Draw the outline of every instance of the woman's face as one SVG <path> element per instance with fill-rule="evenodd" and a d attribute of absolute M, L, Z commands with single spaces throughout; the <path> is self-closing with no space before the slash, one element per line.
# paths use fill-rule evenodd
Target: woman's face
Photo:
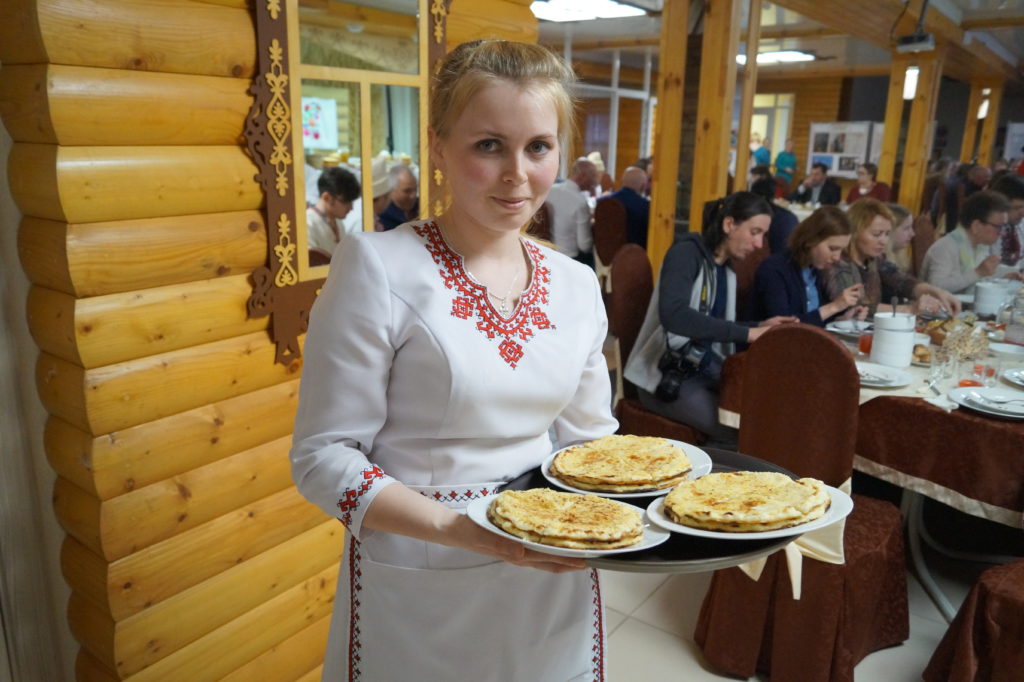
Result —
<path fill-rule="evenodd" d="M 770 216 L 762 214 L 754 216 L 741 222 L 736 222 L 732 217 L 726 217 L 723 222 L 723 226 L 726 236 L 723 246 L 728 259 L 741 261 L 763 245 L 764 237 L 768 230 L 771 222 Z"/>
<path fill-rule="evenodd" d="M 829 237 L 812 247 L 810 252 L 811 260 L 811 265 L 818 270 L 824 269 L 830 265 L 839 261 L 843 251 L 849 243 L 851 238 L 850 235 L 837 235 Z"/>
<path fill-rule="evenodd" d="M 872 184 L 873 180 L 869 171 L 863 166 L 858 166 L 856 170 L 857 179 L 857 183 L 862 186 L 868 186 Z"/>
<path fill-rule="evenodd" d="M 907 247 L 911 242 L 914 233 L 912 216 L 908 216 L 900 225 L 893 230 L 890 238 L 892 243 L 891 247 L 893 251 L 897 251 Z"/>
<path fill-rule="evenodd" d="M 550 97 L 537 88 L 497 80 L 474 95 L 454 124 L 448 137 L 441 140 L 431 130 L 431 150 L 438 167 L 448 178 L 452 200 L 449 218 L 459 228 L 499 232 L 518 231 L 537 211 L 543 203 L 554 181 L 559 168 L 558 115 Z"/>
<path fill-rule="evenodd" d="M 863 259 L 879 258 L 884 254 L 891 230 L 891 221 L 882 216 L 875 216 L 871 223 L 857 235 L 854 247 Z"/>

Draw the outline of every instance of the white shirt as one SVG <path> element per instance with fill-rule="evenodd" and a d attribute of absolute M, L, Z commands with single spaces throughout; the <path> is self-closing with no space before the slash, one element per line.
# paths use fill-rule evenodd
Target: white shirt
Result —
<path fill-rule="evenodd" d="M 576 183 L 571 180 L 567 180 L 552 187 L 547 198 L 547 203 L 551 212 L 552 238 L 559 251 L 567 256 L 574 257 L 581 253 L 589 252 L 592 248 L 593 238 L 591 223 L 592 215 L 587 199 Z"/>

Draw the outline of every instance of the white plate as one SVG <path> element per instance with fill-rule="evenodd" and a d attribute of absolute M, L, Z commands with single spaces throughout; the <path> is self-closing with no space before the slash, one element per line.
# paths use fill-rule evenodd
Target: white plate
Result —
<path fill-rule="evenodd" d="M 1024 393 L 1010 389 L 975 387 L 964 387 L 951 390 L 948 395 L 951 400 L 962 406 L 984 413 L 995 416 L 1012 419 L 1024 419 L 1024 403 L 1014 403 L 1010 405 L 1001 405 L 983 400 L 987 398 L 1005 397 L 1015 399 L 1024 399 Z M 982 397 L 981 401 L 971 396 L 972 392 Z"/>
<path fill-rule="evenodd" d="M 989 350 L 999 356 L 1014 358 L 1024 358 L 1024 346 L 1015 344 L 1005 343 L 989 342 Z"/>
<path fill-rule="evenodd" d="M 1002 377 L 1007 381 L 1022 387 L 1024 389 L 1024 368 L 1013 368 L 1011 369 L 1007 369 L 1002 372 Z"/>
<path fill-rule="evenodd" d="M 589 550 L 558 547 L 528 541 L 508 533 L 490 521 L 487 516 L 487 508 L 496 495 L 474 500 L 467 506 L 467 516 L 483 528 L 542 553 L 560 556 L 583 558 L 591 558 L 644 550 L 662 544 L 671 536 L 668 531 L 653 524 L 644 509 L 621 501 L 617 504 L 624 504 L 642 513 L 643 537 L 640 543 L 627 547 L 602 550 Z"/>
<path fill-rule="evenodd" d="M 858 338 L 863 333 L 868 332 L 873 330 L 873 324 L 870 322 L 860 322 L 859 327 L 855 327 L 854 322 L 850 320 L 841 320 L 834 322 L 828 323 L 825 328 L 828 331 L 843 336 L 853 338 Z"/>
<path fill-rule="evenodd" d="M 668 530 L 683 534 L 708 538 L 732 540 L 762 540 L 795 536 L 831 525 L 846 517 L 853 511 L 853 501 L 849 495 L 831 486 L 826 486 L 831 498 L 831 505 L 822 517 L 803 524 L 770 531 L 736 532 L 713 531 L 694 528 L 675 523 L 667 517 L 664 511 L 664 499 L 660 498 L 651 502 L 647 509 L 648 517 L 656 524 Z"/>
<path fill-rule="evenodd" d="M 585 494 L 595 494 L 603 497 L 619 499 L 640 498 L 666 495 L 672 487 L 657 489 L 649 489 L 641 492 L 619 493 L 587 490 L 573 487 L 559 479 L 550 472 L 550 466 L 555 456 L 567 448 L 563 448 L 547 457 L 541 465 L 541 471 L 546 480 L 553 485 L 567 491 Z M 688 443 L 666 438 L 665 440 L 682 449 L 691 462 L 691 470 L 686 477 L 693 479 L 701 477 L 711 472 L 712 462 L 709 455 L 697 446 Z"/>
<path fill-rule="evenodd" d="M 907 386 L 913 381 L 913 376 L 907 372 L 891 367 L 874 363 L 859 361 L 855 363 L 858 371 L 861 375 L 860 382 L 861 386 L 873 388 L 899 388 Z M 863 377 L 865 373 L 881 379 L 877 381 Z"/>

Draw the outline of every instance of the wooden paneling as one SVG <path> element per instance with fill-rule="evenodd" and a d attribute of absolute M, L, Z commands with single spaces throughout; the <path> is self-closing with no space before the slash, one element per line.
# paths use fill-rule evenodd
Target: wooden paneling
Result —
<path fill-rule="evenodd" d="M 917 92 L 911 106 L 910 117 L 908 123 L 898 197 L 898 201 L 904 206 L 913 207 L 919 206 L 928 164 L 931 154 L 935 117 L 944 59 L 940 54 L 916 60 L 920 69 Z"/>
<path fill-rule="evenodd" d="M 256 209 L 263 204 L 262 192 L 254 179 L 256 167 L 240 147 L 231 146 L 185 147 L 67 147 L 16 142 L 12 149 L 8 163 L 19 171 L 11 176 L 11 194 L 25 215 L 70 223 L 120 220 Z"/>
<path fill-rule="evenodd" d="M 41 354 L 37 363 L 37 387 L 44 405 L 52 413 L 94 436 L 141 424 L 217 401 L 240 395 L 285 381 L 294 377 L 300 368 L 298 359 L 287 367 L 274 363 L 275 347 L 265 333 L 259 332 L 182 350 L 174 351 L 88 370 L 46 353 Z"/>
<path fill-rule="evenodd" d="M 449 51 L 461 43 L 488 38 L 504 39 L 532 43 L 537 42 L 538 32 L 537 19 L 526 5 L 508 0 L 451 0 L 446 27 L 446 43 Z"/>
<path fill-rule="evenodd" d="M 1003 97 L 1004 88 L 1001 82 L 990 83 L 989 108 L 983 123 L 979 142 L 978 155 L 978 163 L 988 166 L 992 164 L 997 129 L 1000 119 L 1000 108 Z M 1009 151 L 1013 154 L 1013 150 Z"/>
<path fill-rule="evenodd" d="M 94 296 L 248 273 L 265 262 L 267 233 L 259 210 L 83 224 L 74 224 L 24 217 L 19 232 L 19 257 L 31 282 L 42 286 L 77 296 Z"/>
<path fill-rule="evenodd" d="M 268 317 L 247 319 L 246 302 L 253 288 L 247 275 L 153 288 L 140 291 L 77 299 L 70 295 L 41 287 L 34 287 L 30 290 L 27 308 L 29 327 L 34 339 L 42 350 L 89 369 L 251 333 L 266 329 L 269 323 Z"/>
<path fill-rule="evenodd" d="M 320 665 L 325 649 L 330 622 L 330 618 L 323 618 L 264 653 L 225 677 L 219 682 L 251 682 L 256 679 L 262 682 L 291 682 L 304 679 L 306 675 L 314 675 L 311 680 L 320 681 Z"/>
<path fill-rule="evenodd" d="M 251 449 L 188 472 L 102 502 L 61 477 L 56 480 L 53 497 L 56 514 L 64 530 L 94 552 L 111 562 L 198 526 L 242 506 L 277 492 L 291 485 L 288 456 L 290 438 L 286 437 Z"/>
<path fill-rule="evenodd" d="M 791 127 L 791 136 L 794 140 L 794 152 L 797 157 L 797 167 L 794 176 L 794 183 L 799 183 L 805 174 L 810 139 L 810 124 L 814 122 L 833 122 L 838 120 L 839 104 L 842 82 L 840 78 L 815 80 L 793 79 L 759 78 L 758 93 L 791 93 L 795 95 L 793 117 Z"/>
<path fill-rule="evenodd" d="M 969 98 L 962 139 L 962 145 L 959 159 L 961 163 L 969 163 L 973 161 L 977 140 L 978 122 L 977 113 L 983 99 L 982 92 L 984 85 L 977 81 L 972 83 Z"/>
<path fill-rule="evenodd" d="M 906 70 L 910 63 L 908 58 L 900 56 L 894 56 L 889 79 L 883 135 L 877 176 L 877 180 L 892 186 L 895 175 L 895 170 L 902 123 L 902 117 L 904 106 L 903 93 Z"/>
<path fill-rule="evenodd" d="M 291 432 L 298 393 L 298 380 L 290 380 L 266 388 L 129 428 L 97 436 L 93 436 L 56 417 L 48 419 L 44 437 L 44 444 L 49 462 L 56 472 L 102 501 L 151 484 L 284 436 Z"/>
<path fill-rule="evenodd" d="M 124 71 L 111 69 L 42 64 L 21 66 L 5 64 L 0 73 L 0 113 L 11 138 L 24 142 L 69 145 L 237 145 L 252 98 L 247 94 L 250 79 Z"/>
<path fill-rule="evenodd" d="M 0 61 L 5 65 L 45 62 L 137 71 L 151 71 L 245 78 L 253 76 L 255 63 L 255 38 L 253 18 L 247 10 L 185 0 L 162 0 L 147 2 L 128 0 L 77 1 L 57 0 L 6 0 L 17 4 L 8 15 L 18 18 L 16 22 L 0 22 Z"/>

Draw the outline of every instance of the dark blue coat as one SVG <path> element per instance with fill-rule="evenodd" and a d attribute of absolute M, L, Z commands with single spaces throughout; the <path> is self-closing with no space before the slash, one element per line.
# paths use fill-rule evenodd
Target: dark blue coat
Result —
<path fill-rule="evenodd" d="M 649 217 L 649 210 L 650 202 L 632 189 L 627 187 L 623 187 L 609 196 L 618 200 L 625 206 L 627 219 L 627 239 L 629 243 L 634 243 L 646 248 Z"/>
<path fill-rule="evenodd" d="M 755 275 L 754 290 L 755 298 L 754 307 L 756 319 L 763 320 L 775 316 L 797 316 L 801 322 L 824 327 L 826 320 L 822 319 L 818 310 L 807 311 L 808 302 L 800 266 L 792 258 L 790 252 L 787 250 L 771 256 L 761 263 Z M 818 271 L 813 270 L 821 306 L 828 302 Z"/>

